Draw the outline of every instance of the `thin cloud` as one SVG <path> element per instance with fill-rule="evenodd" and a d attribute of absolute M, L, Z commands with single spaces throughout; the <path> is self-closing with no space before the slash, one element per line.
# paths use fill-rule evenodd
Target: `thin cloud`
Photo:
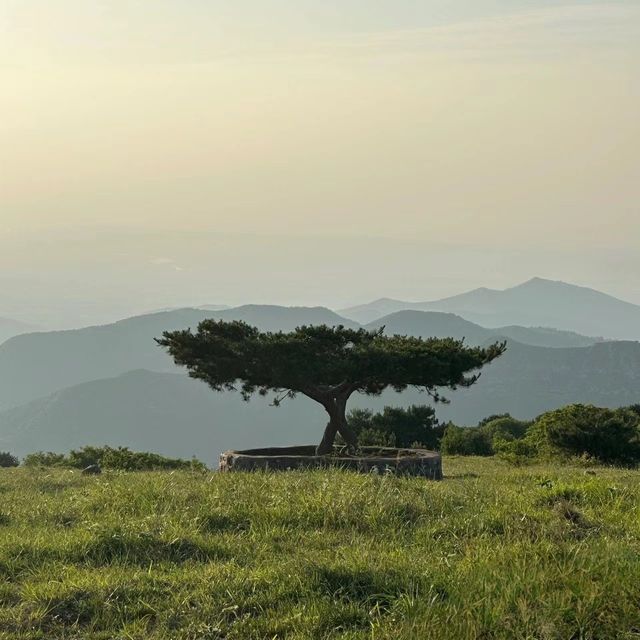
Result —
<path fill-rule="evenodd" d="M 185 270 L 183 267 L 176 263 L 175 259 L 164 257 L 158 257 L 150 260 L 150 264 L 158 266 L 168 267 L 174 271 L 181 272 Z"/>
<path fill-rule="evenodd" d="M 639 48 L 638 37 L 640 30 L 640 5 L 620 4 L 560 6 L 456 23 L 452 25 L 378 32 L 352 36 L 327 44 L 327 48 L 336 48 L 356 54 L 385 53 L 406 53 L 439 54 L 461 58 L 519 54 L 530 56 L 545 56 L 570 50 L 588 49 L 593 52 L 599 49 L 626 51 Z"/>
<path fill-rule="evenodd" d="M 293 24 L 276 29 L 272 23 L 256 23 L 251 30 L 238 15 L 179 11 L 169 4 L 152 19 L 142 10 L 147 4 L 142 2 L 132 14 L 130 22 L 111 14 L 105 4 L 75 2 L 61 6 L 34 0 L 24 4 L 14 1 L 0 10 L 0 68 L 31 62 L 81 65 L 98 63 L 135 64 L 186 64 L 248 60 L 273 60 L 303 57 L 390 55 L 433 55 L 464 59 L 505 55 L 520 56 L 550 56 L 577 49 L 628 51 L 639 49 L 640 5 L 637 1 L 603 2 L 596 4 L 564 4 L 533 10 L 506 10 L 499 16 L 460 21 L 446 25 L 363 33 L 344 32 L 341 36 L 328 37 L 295 28 Z"/>

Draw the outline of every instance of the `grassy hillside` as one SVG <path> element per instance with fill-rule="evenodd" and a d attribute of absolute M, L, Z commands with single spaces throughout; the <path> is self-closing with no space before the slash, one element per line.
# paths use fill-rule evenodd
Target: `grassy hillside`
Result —
<path fill-rule="evenodd" d="M 68 471 L 1 470 L 0 474 L 0 638 L 139 639 L 358 638 L 632 638 L 640 628 L 640 474 L 621 470 L 542 467 L 510 468 L 494 460 L 447 459 L 444 482 L 357 475 L 335 471 L 267 475 L 166 473 L 110 474 L 90 478 Z"/>

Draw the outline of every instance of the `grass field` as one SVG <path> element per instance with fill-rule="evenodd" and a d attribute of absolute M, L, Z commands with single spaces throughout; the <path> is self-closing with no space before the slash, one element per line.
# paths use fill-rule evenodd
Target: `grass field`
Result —
<path fill-rule="evenodd" d="M 418 639 L 533 638 L 640 638 L 640 472 L 542 466 L 513 468 L 492 459 L 445 459 L 446 480 L 441 483 L 327 471 L 278 474 L 110 473 L 88 478 L 76 472 L 18 469 L 0 471 L 0 638 L 49 639 L 136 639 L 413 638 Z"/>

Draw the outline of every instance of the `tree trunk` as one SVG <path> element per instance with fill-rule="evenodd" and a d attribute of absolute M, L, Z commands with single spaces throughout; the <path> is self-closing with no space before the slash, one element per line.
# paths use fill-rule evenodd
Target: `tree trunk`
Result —
<path fill-rule="evenodd" d="M 338 430 L 336 425 L 333 420 L 330 420 L 326 426 L 322 439 L 316 450 L 316 455 L 325 455 L 331 452 L 333 448 L 334 441 Z"/>
<path fill-rule="evenodd" d="M 332 452 L 336 436 L 339 433 L 345 441 L 348 447 L 353 449 L 357 449 L 358 445 L 357 439 L 354 433 L 348 426 L 346 418 L 346 404 L 350 394 L 345 394 L 336 398 L 332 398 L 323 404 L 329 415 L 330 419 L 326 427 L 321 441 L 316 450 L 317 455 L 325 455 Z"/>

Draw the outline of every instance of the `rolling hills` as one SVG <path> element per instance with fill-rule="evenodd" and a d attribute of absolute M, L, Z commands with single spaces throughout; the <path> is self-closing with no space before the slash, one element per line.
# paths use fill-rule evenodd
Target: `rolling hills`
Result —
<path fill-rule="evenodd" d="M 289 330 L 301 324 L 358 325 L 324 308 L 293 308 L 251 305 L 234 309 L 213 311 L 185 309 L 134 317 L 113 324 L 70 331 L 29 334 L 13 338 L 0 346 L 0 447 L 21 454 L 40 449 L 65 450 L 87 444 L 121 445 L 185 458 L 195 454 L 212 464 L 224 448 L 317 442 L 326 421 L 324 411 L 315 403 L 300 396 L 277 409 L 269 407 L 269 399 L 258 398 L 247 404 L 234 394 L 217 394 L 183 374 L 152 339 L 166 330 L 194 327 L 205 317 L 244 320 L 265 330 Z M 437 406 L 438 417 L 461 424 L 473 424 L 489 414 L 507 412 L 526 419 L 573 401 L 618 406 L 640 402 L 640 342 L 604 342 L 570 332 L 510 326 L 488 329 L 450 313 L 404 310 L 368 324 L 369 329 L 385 326 L 385 332 L 422 336 L 465 338 L 469 344 L 480 345 L 507 338 L 509 348 L 504 356 L 485 369 L 477 386 L 448 394 L 452 403 Z M 354 396 L 350 406 L 378 409 L 386 405 L 427 404 L 431 399 L 410 389 L 400 396 L 390 391 L 377 398 Z"/>
<path fill-rule="evenodd" d="M 286 307 L 257 305 L 248 305 L 226 310 L 185 309 L 161 312 L 130 318 L 111 324 L 72 330 L 30 334 L 18 336 L 0 345 L 0 409 L 13 407 L 83 382 L 117 376 L 128 371 L 140 369 L 163 372 L 176 372 L 172 360 L 153 342 L 163 331 L 194 327 L 205 318 L 243 320 L 264 330 L 290 330 L 302 324 L 323 324 L 355 327 L 360 326 L 325 308 Z M 450 314 L 415 312 L 398 312 L 370 325 L 371 329 L 387 323 L 390 332 L 426 336 L 467 338 L 471 342 L 480 344 L 488 340 L 512 337 L 526 343 L 542 346 L 579 346 L 592 344 L 596 340 L 568 332 L 558 332 L 520 327 L 506 327 L 499 330 L 488 330 Z"/>
<path fill-rule="evenodd" d="M 212 392 L 203 384 L 178 373 L 161 373 L 139 370 L 111 378 L 83 383 L 0 413 L 0 448 L 21 454 L 40 449 L 63 451 L 87 444 L 122 445 L 141 450 L 150 450 L 172 456 L 188 457 L 195 453 L 211 465 L 223 449 L 256 446 L 314 443 L 319 441 L 326 419 L 323 408 L 303 396 L 287 401 L 280 408 L 270 407 L 270 399 L 257 397 L 246 403 L 236 394 Z M 577 401 L 615 407 L 636 403 L 640 398 L 640 343 L 610 342 L 579 348 L 545 348 L 512 343 L 503 357 L 485 369 L 477 385 L 471 388 L 445 394 L 452 402 L 436 406 L 439 419 L 473 425 L 488 414 L 508 412 L 520 418 L 532 418 L 544 411 Z M 431 398 L 411 390 L 399 395 L 390 391 L 377 398 L 354 395 L 349 406 L 380 409 L 385 405 L 427 404 Z"/>
<path fill-rule="evenodd" d="M 465 338 L 469 344 L 480 345 L 493 341 L 506 339 L 533 346 L 561 348 L 590 346 L 603 340 L 596 338 L 591 338 L 573 332 L 550 329 L 515 326 L 508 326 L 489 329 L 476 324 L 452 313 L 403 310 L 391 314 L 366 325 L 366 327 L 372 329 L 384 326 L 387 333 L 427 337 L 453 337 L 459 339 Z"/>
<path fill-rule="evenodd" d="M 112 324 L 81 329 L 23 335 L 13 338 L 0 346 L 0 408 L 12 407 L 83 382 L 116 376 L 131 370 L 142 369 L 167 372 L 176 370 L 170 358 L 155 344 L 154 339 L 164 331 L 193 327 L 206 318 L 243 320 L 264 330 L 290 330 L 301 324 L 342 324 L 356 326 L 351 321 L 341 318 L 331 311 L 322 307 L 314 308 L 247 305 L 233 309 L 216 311 L 191 309 L 163 312 L 130 318 Z"/>
<path fill-rule="evenodd" d="M 588 347 L 561 349 L 542 348 L 511 342 L 505 354 L 497 361 L 484 369 L 478 383 L 471 388 L 447 394 L 452 403 L 438 408 L 439 417 L 463 424 L 474 424 L 482 417 L 495 413 L 507 412 L 522 419 L 532 418 L 545 411 L 573 403 L 581 403 L 612 407 L 626 406 L 640 401 L 640 342 L 605 342 Z M 413 399 L 418 400 L 418 394 L 413 394 Z"/>
<path fill-rule="evenodd" d="M 150 450 L 166 455 L 188 458 L 195 455 L 209 464 L 214 464 L 220 451 L 231 448 L 313 442 L 318 438 L 326 421 L 323 409 L 311 401 L 297 400 L 285 403 L 280 408 L 270 407 L 268 398 L 257 398 L 247 404 L 236 394 L 215 394 L 205 385 L 180 373 L 159 373 L 138 369 L 115 377 L 83 383 L 0 413 L 0 450 L 10 450 L 21 456 L 36 450 L 64 451 L 90 443 L 127 446 L 135 450 Z"/>

